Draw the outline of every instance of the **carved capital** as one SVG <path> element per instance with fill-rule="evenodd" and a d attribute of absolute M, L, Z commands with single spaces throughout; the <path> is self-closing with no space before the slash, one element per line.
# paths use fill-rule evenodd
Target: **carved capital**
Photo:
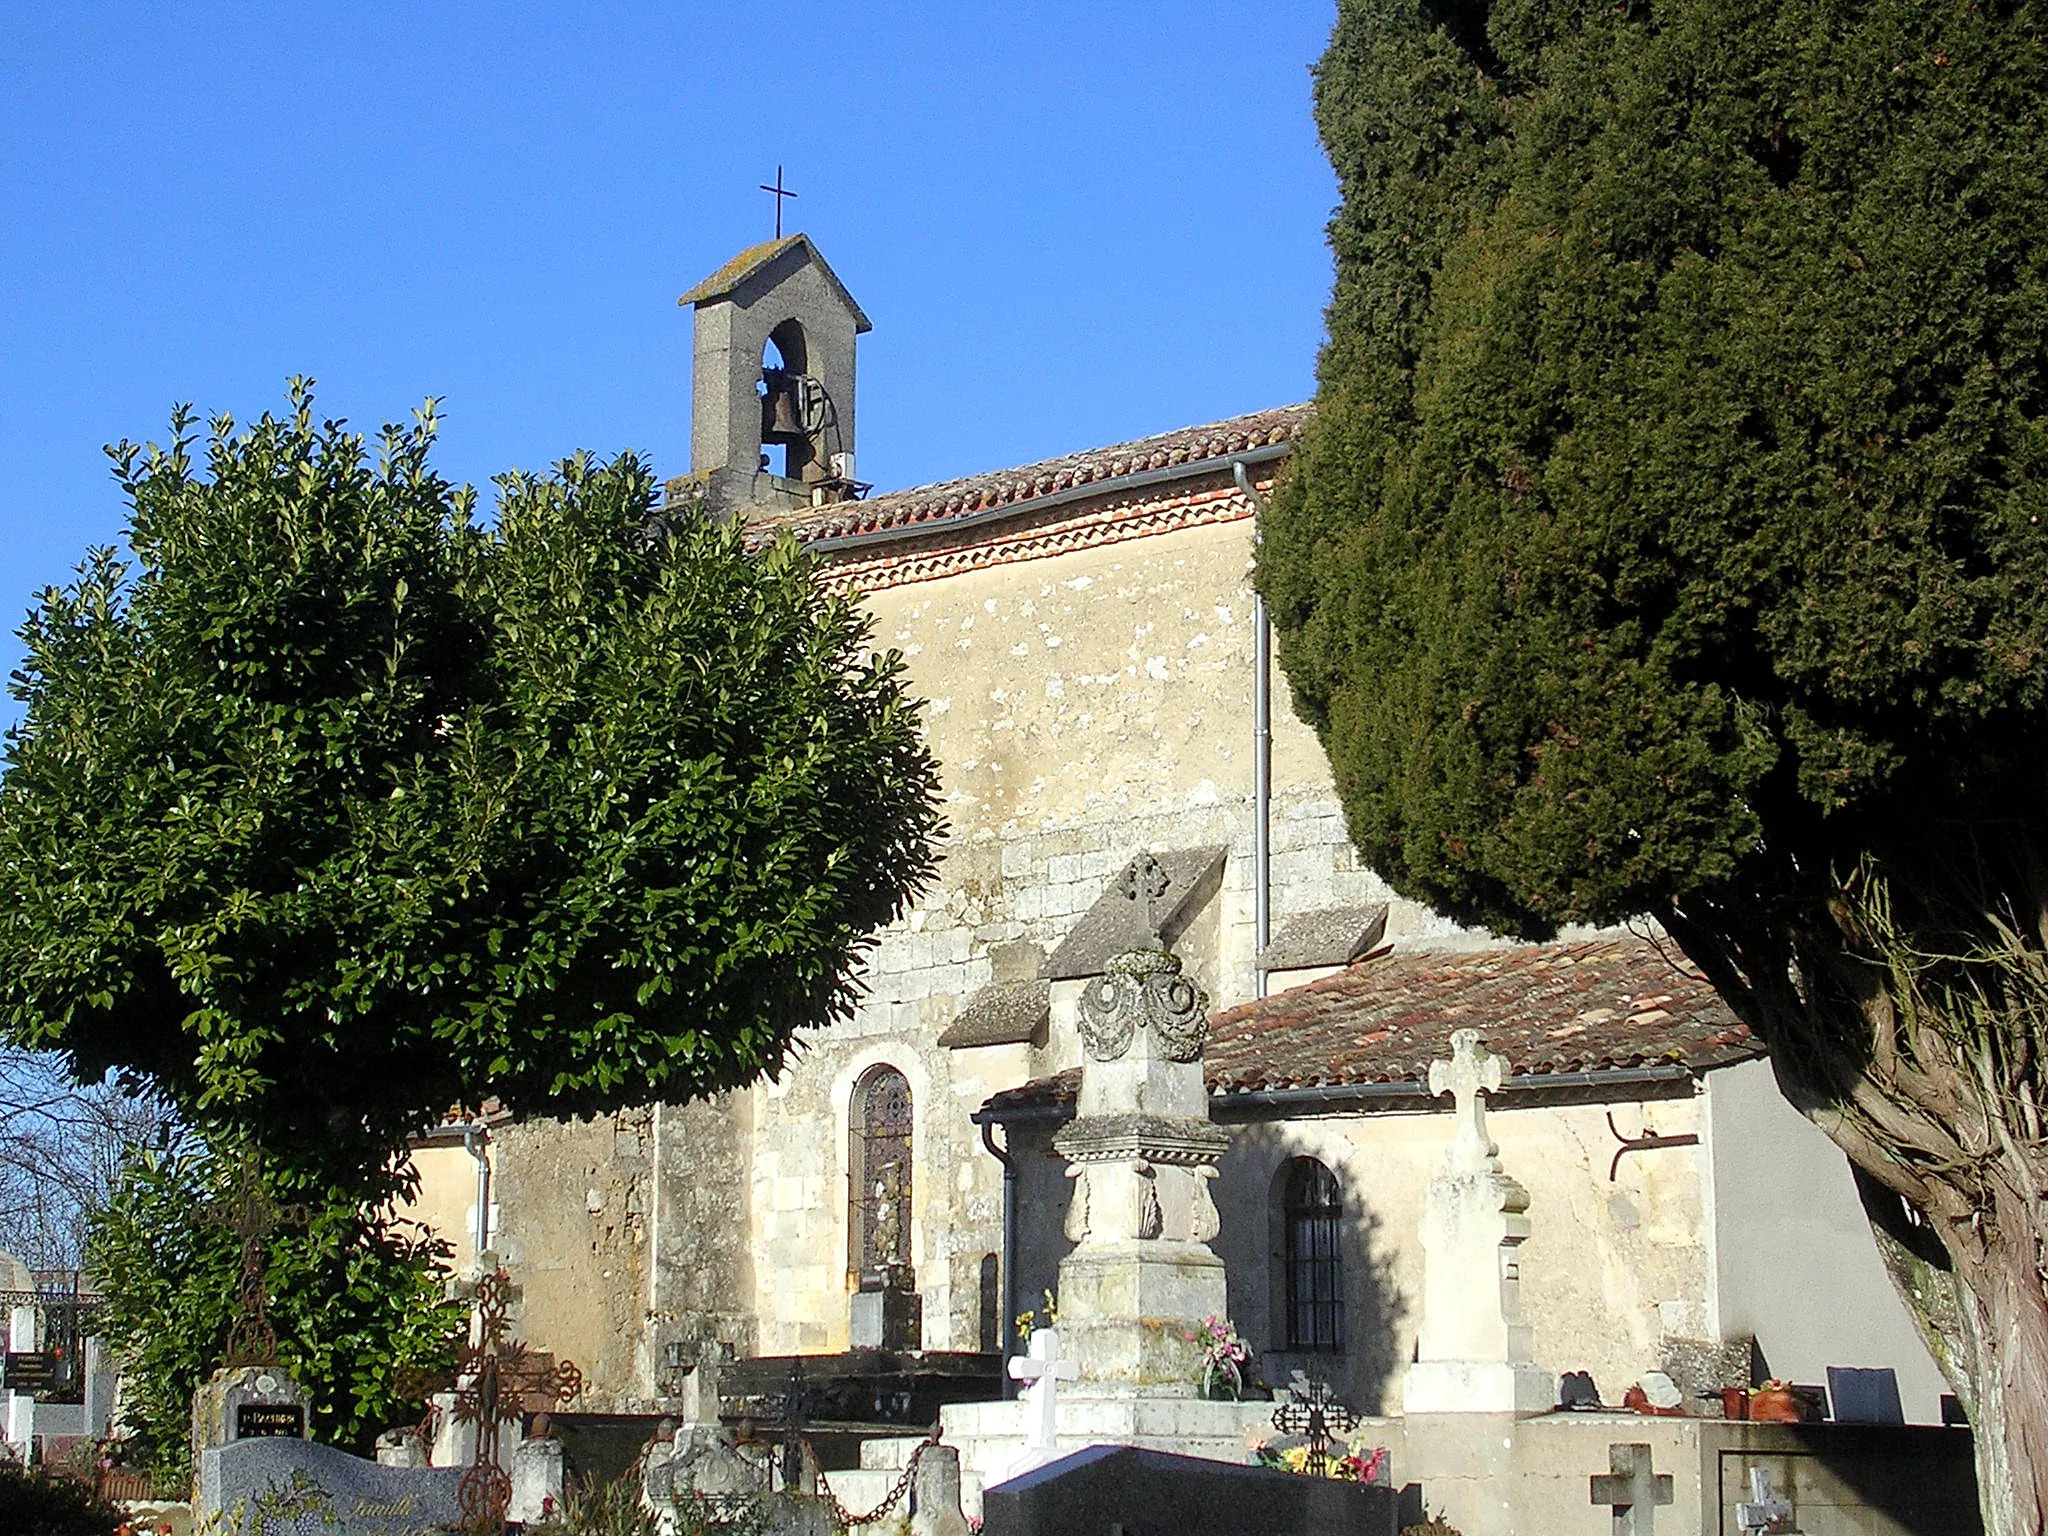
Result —
<path fill-rule="evenodd" d="M 1127 952 L 1112 959 L 1103 975 L 1090 982 L 1080 997 L 1080 1031 L 1085 1050 L 1095 1061 L 1114 1061 L 1126 1055 L 1139 1027 L 1150 1027 L 1167 1059 L 1182 1063 L 1198 1060 L 1207 1039 L 1207 995 L 1183 974 L 1179 958 L 1164 950 L 1146 949 Z"/>

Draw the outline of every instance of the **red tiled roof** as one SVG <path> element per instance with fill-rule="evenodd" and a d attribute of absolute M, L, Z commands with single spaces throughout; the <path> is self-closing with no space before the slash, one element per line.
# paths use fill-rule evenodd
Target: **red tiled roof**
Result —
<path fill-rule="evenodd" d="M 757 518 L 754 525 L 763 530 L 785 528 L 805 541 L 839 538 L 929 523 L 1014 504 L 1131 473 L 1195 463 L 1291 440 L 1308 418 L 1313 407 L 1302 404 L 1271 409 L 1027 465 L 888 493 L 857 502 L 846 502 Z"/>
<path fill-rule="evenodd" d="M 1507 1058 L 1516 1079 L 1669 1064 L 1697 1073 L 1763 1055 L 1762 1045 L 1673 947 L 1631 937 L 1464 952 L 1381 954 L 1307 985 L 1215 1014 L 1204 1069 L 1212 1094 L 1297 1087 L 1425 1083 L 1430 1061 L 1447 1057 L 1454 1028 L 1477 1027 L 1491 1050 Z M 1075 1095 L 1079 1073 L 1069 1071 L 997 1095 L 988 1102 L 991 1112 L 1065 1102 Z"/>

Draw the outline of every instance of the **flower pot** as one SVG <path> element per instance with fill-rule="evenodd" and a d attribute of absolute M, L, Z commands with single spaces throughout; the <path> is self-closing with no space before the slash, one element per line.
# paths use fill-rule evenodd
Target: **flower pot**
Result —
<path fill-rule="evenodd" d="M 1200 1396 L 1205 1400 L 1240 1401 L 1243 1388 L 1242 1377 L 1236 1363 L 1228 1361 L 1206 1361 L 1200 1387 Z"/>
<path fill-rule="evenodd" d="M 1724 1417 L 1730 1420 L 1744 1420 L 1749 1418 L 1749 1393 L 1744 1389 L 1733 1387 L 1721 1388 L 1721 1398 Z"/>
<path fill-rule="evenodd" d="M 1803 1406 L 1795 1395 L 1787 1389 L 1761 1389 L 1749 1394 L 1748 1416 L 1752 1421 L 1782 1423 L 1799 1423 L 1804 1421 Z"/>

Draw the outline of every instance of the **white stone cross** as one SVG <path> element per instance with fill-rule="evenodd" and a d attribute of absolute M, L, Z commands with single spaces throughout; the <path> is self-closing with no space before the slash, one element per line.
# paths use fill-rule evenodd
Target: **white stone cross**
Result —
<path fill-rule="evenodd" d="M 1057 1382 L 1078 1379 L 1078 1364 L 1060 1355 L 1057 1329 L 1045 1326 L 1031 1331 L 1027 1356 L 1013 1357 L 1006 1363 L 1009 1377 L 1029 1383 L 1023 1393 L 1027 1427 L 1026 1454 L 1055 1450 L 1057 1438 L 1056 1415 Z"/>
<path fill-rule="evenodd" d="M 1497 1147 L 1487 1134 L 1482 1094 L 1501 1091 L 1505 1078 L 1505 1059 L 1484 1051 L 1479 1031 L 1467 1028 L 1453 1032 L 1451 1060 L 1430 1063 L 1428 1084 L 1432 1098 L 1450 1092 L 1454 1097 L 1458 1125 L 1451 1151 L 1452 1167 L 1470 1171 L 1497 1167 Z"/>
<path fill-rule="evenodd" d="M 1753 1501 L 1737 1504 L 1738 1527 L 1743 1533 L 1790 1531 L 1795 1513 L 1792 1503 L 1775 1495 L 1770 1471 L 1761 1467 L 1751 1467 L 1749 1473 Z"/>

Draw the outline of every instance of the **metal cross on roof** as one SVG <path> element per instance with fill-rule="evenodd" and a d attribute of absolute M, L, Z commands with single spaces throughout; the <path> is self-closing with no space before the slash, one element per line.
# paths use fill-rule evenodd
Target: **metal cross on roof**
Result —
<path fill-rule="evenodd" d="M 306 1226 L 311 1218 L 310 1208 L 302 1203 L 279 1204 L 264 1187 L 259 1161 L 251 1154 L 241 1159 L 231 1194 L 202 1206 L 198 1215 L 203 1224 L 223 1227 L 242 1239 L 241 1274 L 238 1286 L 238 1313 L 226 1341 L 225 1364 L 231 1366 L 276 1364 L 277 1338 L 267 1319 L 266 1238 L 282 1226 Z"/>
<path fill-rule="evenodd" d="M 777 165 L 775 184 L 759 184 L 760 189 L 771 192 L 775 198 L 775 238 L 779 240 L 782 236 L 782 221 L 783 199 L 799 196 L 795 192 L 784 188 L 782 184 L 783 166 Z"/>
<path fill-rule="evenodd" d="M 1332 1434 L 1342 1434 L 1357 1426 L 1358 1417 L 1349 1407 L 1335 1399 L 1327 1381 L 1320 1377 L 1297 1372 L 1294 1384 L 1288 1389 L 1293 1400 L 1278 1407 L 1272 1415 L 1273 1425 L 1284 1433 L 1304 1436 L 1307 1442 L 1307 1457 L 1304 1469 L 1309 1475 L 1327 1476 Z"/>

